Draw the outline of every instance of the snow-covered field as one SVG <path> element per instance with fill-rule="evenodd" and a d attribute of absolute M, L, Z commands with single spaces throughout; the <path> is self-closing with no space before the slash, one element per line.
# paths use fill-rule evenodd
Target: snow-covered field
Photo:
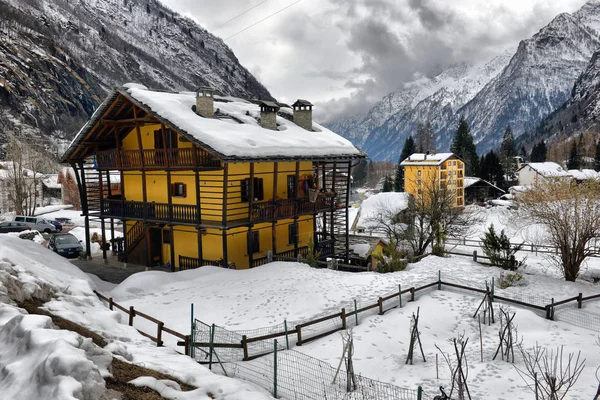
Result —
<path fill-rule="evenodd" d="M 281 323 L 284 319 L 299 320 L 336 312 L 353 299 L 374 302 L 379 295 L 395 291 L 401 283 L 403 288 L 435 281 L 440 270 L 443 279 L 483 288 L 492 276 L 498 277 L 501 270 L 476 264 L 465 257 L 438 258 L 429 256 L 420 262 L 409 266 L 406 271 L 391 274 L 363 273 L 349 273 L 311 268 L 306 265 L 293 263 L 273 263 L 247 271 L 234 271 L 210 267 L 173 274 L 145 272 L 134 275 L 110 292 L 117 301 L 158 317 L 176 330 L 189 331 L 189 305 L 194 302 L 196 318 L 234 330 L 259 328 Z M 440 380 L 436 379 L 435 366 L 436 343 L 447 353 L 451 350 L 448 340 L 463 332 L 470 338 L 468 352 L 470 371 L 469 385 L 473 398 L 516 399 L 533 399 L 512 366 L 505 362 L 491 359 L 498 343 L 498 324 L 483 328 L 484 362 L 479 361 L 479 337 L 477 323 L 472 316 L 481 300 L 480 296 L 444 291 L 435 291 L 400 309 L 395 309 L 382 316 L 372 316 L 362 320 L 355 330 L 355 370 L 362 375 L 404 387 L 414 388 L 421 384 L 427 392 L 433 394 L 439 385 L 448 385 L 449 374 L 445 365 L 439 364 Z M 528 309 L 508 307 L 517 314 L 515 321 L 526 348 L 538 344 L 552 348 L 564 344 L 569 352 L 581 350 L 588 365 L 569 399 L 587 399 L 594 394 L 598 383 L 594 376 L 595 367 L 600 366 L 600 347 L 594 342 L 599 333 L 556 321 L 549 321 Z M 600 293 L 600 286 L 587 282 L 568 283 L 543 273 L 545 268 L 534 266 L 526 270 L 527 286 L 496 290 L 497 295 L 535 296 L 550 301 L 551 297 L 562 298 Z M 428 363 L 417 361 L 412 367 L 404 364 L 408 348 L 410 316 L 420 306 L 422 339 Z M 294 349 L 337 365 L 341 352 L 341 335 L 335 334 Z M 600 314 L 600 301 L 584 304 L 585 311 Z"/>

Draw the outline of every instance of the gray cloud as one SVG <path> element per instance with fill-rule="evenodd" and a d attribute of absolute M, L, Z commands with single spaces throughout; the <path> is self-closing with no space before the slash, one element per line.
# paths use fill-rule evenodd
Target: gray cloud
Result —
<path fill-rule="evenodd" d="M 400 89 L 417 74 L 432 75 L 449 65 L 464 61 L 487 61 L 507 48 L 516 49 L 518 42 L 530 36 L 545 25 L 560 12 L 571 12 L 581 7 L 586 0 L 562 0 L 558 3 L 544 0 L 462 0 L 458 2 L 443 0 L 304 0 L 298 4 L 227 41 L 242 63 L 266 85 L 273 95 L 284 101 L 291 101 L 297 98 L 307 98 L 316 102 L 315 115 L 323 121 L 360 113 L 366 113 L 373 104 L 386 94 Z M 225 38 L 292 3 L 293 0 L 269 1 L 217 30 L 213 29 L 234 16 L 257 4 L 262 0 L 161 0 L 176 11 L 192 16 L 211 32 Z"/>

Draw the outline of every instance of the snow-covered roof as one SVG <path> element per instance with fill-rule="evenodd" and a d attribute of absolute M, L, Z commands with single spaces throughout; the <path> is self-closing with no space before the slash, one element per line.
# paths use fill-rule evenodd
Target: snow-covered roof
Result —
<path fill-rule="evenodd" d="M 50 189 L 59 189 L 62 187 L 61 186 L 58 182 L 58 174 L 48 174 L 50 175 L 45 175 L 43 179 L 42 180 L 43 185 Z"/>
<path fill-rule="evenodd" d="M 529 163 L 524 165 L 520 170 L 529 166 L 530 168 L 534 170 L 541 175 L 545 177 L 570 177 L 571 175 L 566 171 L 558 164 L 554 162 L 542 162 L 538 163 Z"/>
<path fill-rule="evenodd" d="M 568 170 L 568 172 L 571 176 L 577 180 L 584 180 L 593 179 L 600 180 L 600 173 L 594 170 L 590 169 L 579 169 L 581 170 L 571 169 L 573 170 Z"/>
<path fill-rule="evenodd" d="M 432 154 L 418 153 L 414 153 L 406 159 L 402 161 L 401 165 L 440 165 L 451 157 L 456 155 L 453 153 L 442 153 Z"/>
<path fill-rule="evenodd" d="M 464 180 L 464 187 L 465 189 L 479 182 L 483 182 L 488 185 L 494 188 L 503 193 L 505 193 L 505 191 L 499 188 L 495 185 L 483 179 L 476 177 L 465 177 Z"/>
<path fill-rule="evenodd" d="M 409 194 L 404 192 L 384 192 L 372 196 L 362 202 L 360 209 L 360 213 L 358 221 L 356 225 L 358 229 L 373 229 L 378 225 L 376 220 L 382 213 L 387 214 L 396 214 L 408 208 Z"/>
<path fill-rule="evenodd" d="M 312 131 L 305 130 L 291 121 L 291 110 L 283 108 L 276 117 L 277 130 L 272 130 L 261 127 L 258 121 L 260 117 L 260 106 L 245 100 L 230 97 L 226 99 L 215 97 L 214 108 L 217 112 L 215 118 L 206 118 L 199 115 L 191 108 L 196 105 L 196 94 L 192 92 L 175 93 L 149 90 L 141 85 L 128 84 L 110 95 L 99 108 L 108 111 L 108 106 L 114 102 L 118 94 L 122 95 L 152 114 L 160 121 L 171 127 L 190 140 L 221 158 L 234 160 L 297 159 L 357 158 L 365 155 L 349 141 L 313 121 Z M 105 112 L 97 112 L 75 138 L 65 156 L 67 159 L 76 145 L 81 143 Z M 282 117 L 284 113 L 290 119 Z"/>
<path fill-rule="evenodd" d="M 15 163 L 12 161 L 0 161 L 0 179 L 4 180 L 11 177 L 13 168 Z M 35 174 L 39 177 L 40 174 L 36 173 L 28 168 L 20 167 L 24 177 L 34 177 Z M 17 166 L 17 171 L 19 168 Z"/>

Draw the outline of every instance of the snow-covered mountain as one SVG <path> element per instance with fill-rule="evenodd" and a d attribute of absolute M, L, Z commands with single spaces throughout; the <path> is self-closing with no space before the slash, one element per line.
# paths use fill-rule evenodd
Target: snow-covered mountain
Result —
<path fill-rule="evenodd" d="M 191 20 L 170 10 L 156 0 L 0 0 L 0 125 L 5 135 L 13 132 L 70 139 L 89 116 L 111 87 L 134 81 L 155 89 L 192 90 L 202 85 L 211 85 L 221 94 L 252 98 L 272 99 L 269 92 L 242 66 L 227 45 Z"/>
<path fill-rule="evenodd" d="M 437 138 L 438 150 L 448 150 L 458 119 L 463 114 L 472 129 L 480 153 L 497 146 L 507 126 L 511 126 L 513 133 L 517 136 L 534 129 L 541 120 L 566 101 L 577 78 L 585 68 L 595 50 L 600 49 L 600 0 L 590 0 L 575 14 L 561 14 L 532 37 L 520 43 L 516 52 L 505 52 L 488 63 L 478 65 L 460 64 L 451 67 L 432 79 L 420 78 L 406 85 L 404 90 L 386 96 L 382 102 L 389 103 L 388 98 L 401 98 L 406 100 L 399 108 L 381 107 L 381 101 L 365 117 L 358 119 L 354 117 L 329 124 L 335 131 L 347 137 L 367 152 L 372 159 L 396 161 L 406 137 L 414 132 L 417 124 L 429 120 L 433 125 Z M 368 118 L 375 111 L 377 119 Z M 382 115 L 381 110 L 390 110 L 387 115 Z"/>

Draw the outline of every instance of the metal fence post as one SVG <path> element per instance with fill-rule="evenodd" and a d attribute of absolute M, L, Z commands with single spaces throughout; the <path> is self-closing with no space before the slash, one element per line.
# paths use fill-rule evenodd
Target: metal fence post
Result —
<path fill-rule="evenodd" d="M 441 290 L 441 272 L 442 271 L 438 270 L 438 290 Z"/>
<path fill-rule="evenodd" d="M 289 349 L 289 340 L 288 335 L 287 320 L 284 320 L 285 337 L 286 339 L 286 349 L 290 350 Z"/>
<path fill-rule="evenodd" d="M 211 327 L 210 341 L 209 348 L 210 353 L 209 354 L 209 369 L 212 369 L 212 360 L 214 344 L 214 338 L 215 328 L 215 324 L 213 323 Z"/>
<path fill-rule="evenodd" d="M 358 325 L 358 315 L 357 302 L 355 298 L 354 300 L 354 307 L 355 323 L 357 327 Z"/>
<path fill-rule="evenodd" d="M 475 249 L 473 252 L 473 261 L 476 262 L 477 262 L 477 252 Z"/>
<path fill-rule="evenodd" d="M 495 283 L 495 277 L 492 277 L 491 292 L 491 301 L 494 301 L 494 297 Z"/>
<path fill-rule="evenodd" d="M 399 293 L 399 307 L 402 308 L 402 295 L 401 284 L 398 285 Z"/>
<path fill-rule="evenodd" d="M 419 386 L 417 392 L 417 398 L 418 400 L 422 400 L 423 398 L 423 390 L 421 386 Z"/>
<path fill-rule="evenodd" d="M 273 396 L 276 398 L 278 397 L 277 394 L 277 346 L 277 341 L 275 338 L 274 343 L 274 390 Z"/>
<path fill-rule="evenodd" d="M 195 331 L 194 310 L 194 305 L 195 304 L 191 303 L 191 335 L 192 341 L 191 339 L 190 344 L 189 353 L 194 360 L 195 358 L 195 348 L 193 344 L 195 341 Z"/>

